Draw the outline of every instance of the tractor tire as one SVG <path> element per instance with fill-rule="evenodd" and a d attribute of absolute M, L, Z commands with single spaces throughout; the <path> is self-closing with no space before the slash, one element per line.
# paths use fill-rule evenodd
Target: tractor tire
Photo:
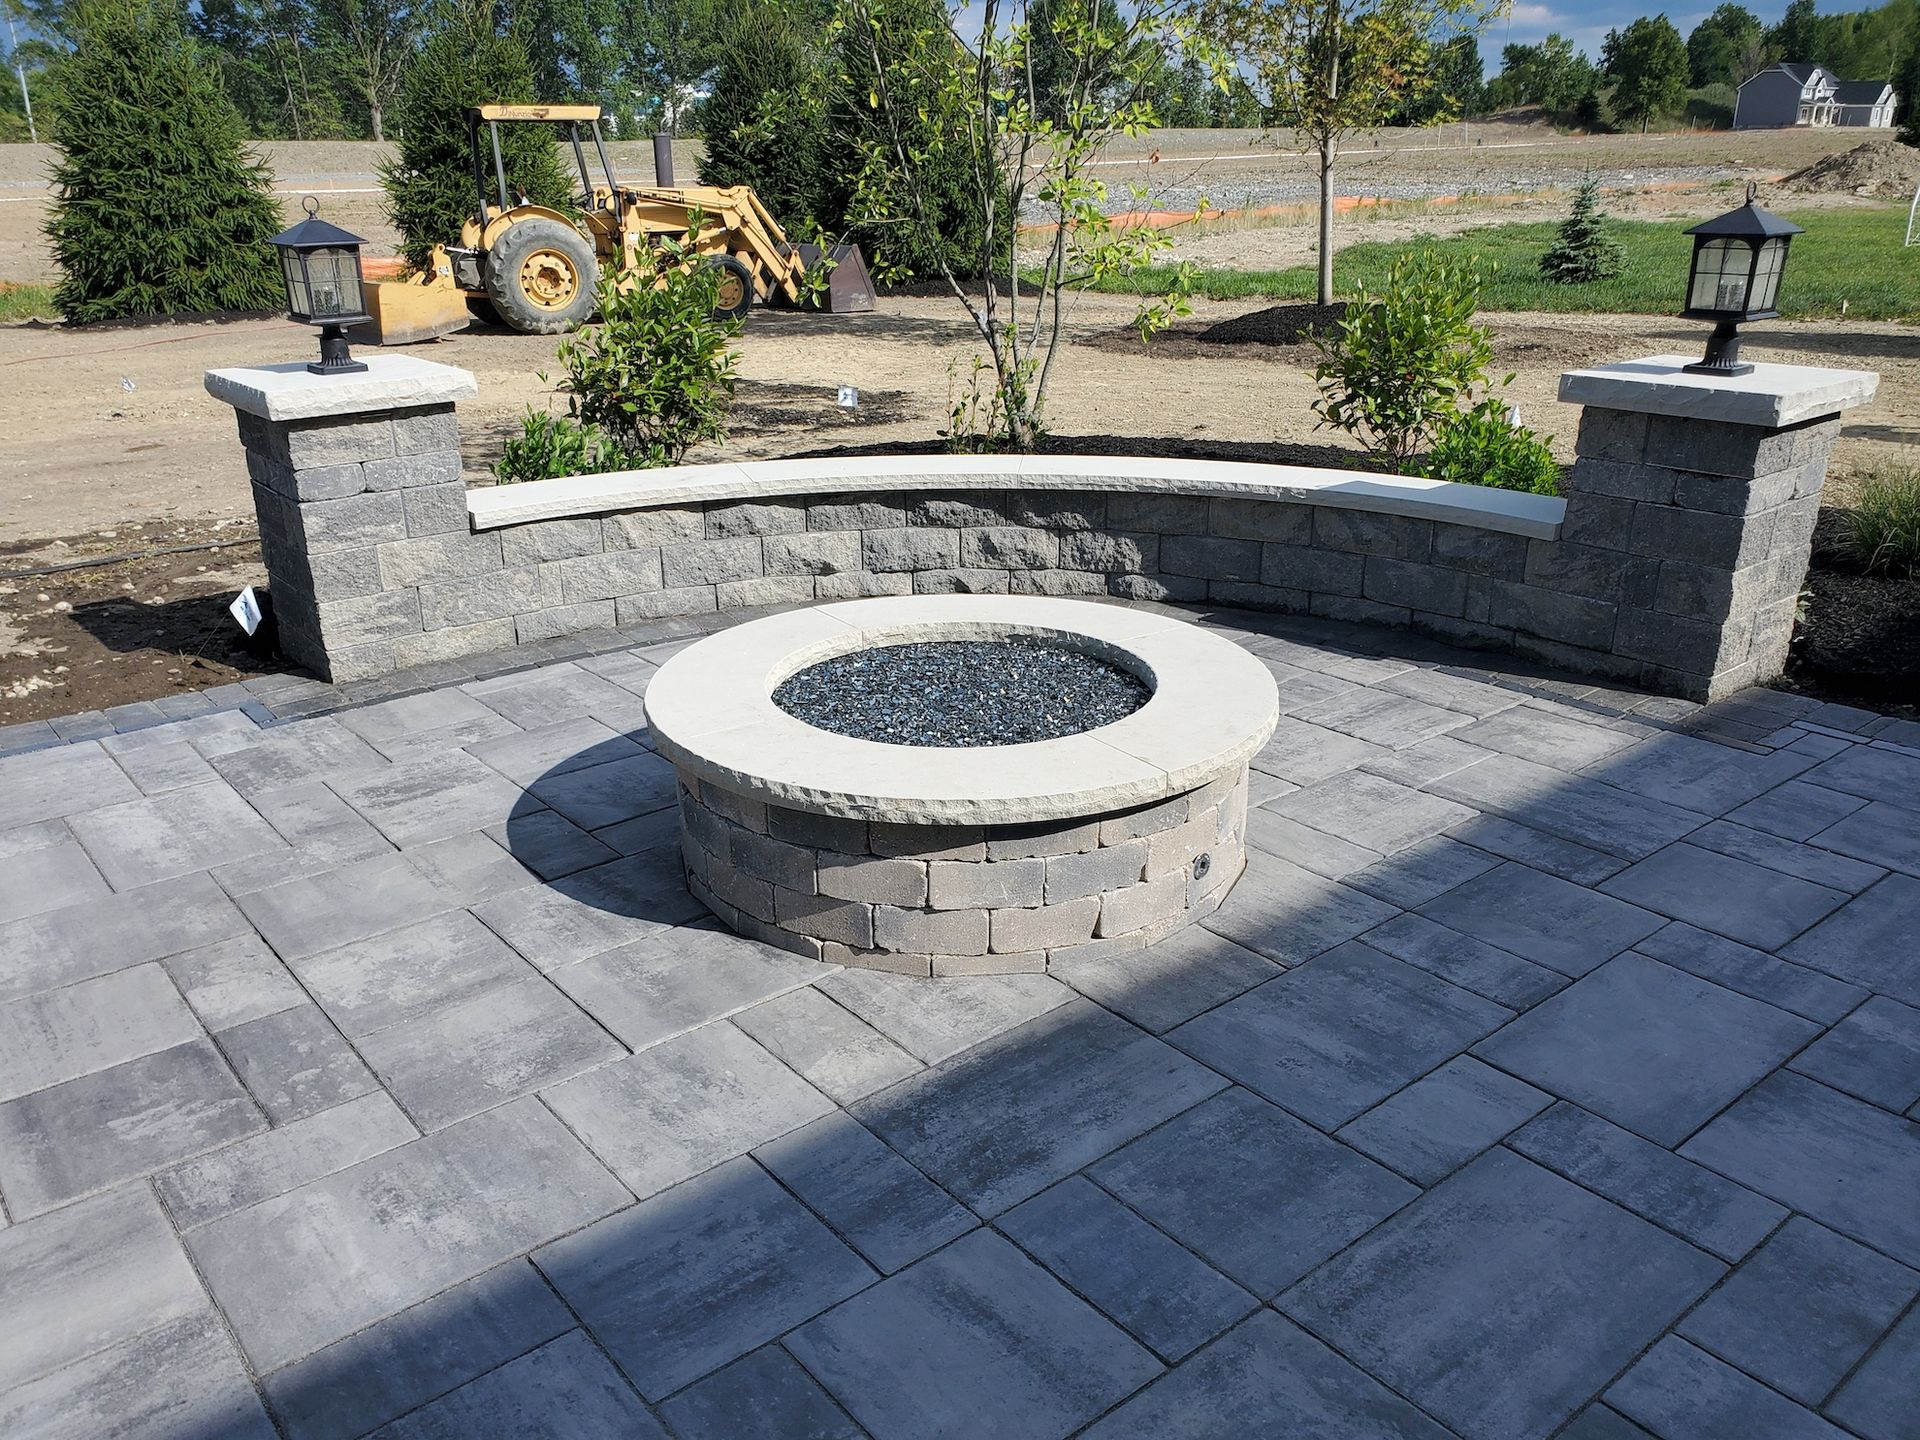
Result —
<path fill-rule="evenodd" d="M 751 273 L 743 263 L 731 255 L 712 255 L 705 260 L 705 267 L 716 275 L 716 301 L 713 312 L 714 319 L 743 320 L 753 303 L 754 289 Z"/>
<path fill-rule="evenodd" d="M 502 233 L 487 256 L 486 285 L 489 299 L 506 327 L 529 334 L 558 334 L 575 330 L 594 310 L 598 265 L 592 242 L 571 226 L 537 216 L 514 223 Z"/>
<path fill-rule="evenodd" d="M 499 311 L 490 300 L 475 296 L 468 296 L 466 304 L 470 314 L 476 321 L 487 326 L 505 328 L 505 323 Z"/>

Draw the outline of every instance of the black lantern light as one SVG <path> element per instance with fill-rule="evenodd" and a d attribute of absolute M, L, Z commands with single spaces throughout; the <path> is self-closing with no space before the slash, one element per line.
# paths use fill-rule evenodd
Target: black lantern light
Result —
<path fill-rule="evenodd" d="M 1778 316 L 1775 302 L 1791 236 L 1802 233 L 1802 228 L 1756 205 L 1757 186 L 1749 183 L 1746 202 L 1741 208 L 1688 229 L 1694 243 L 1684 318 L 1716 321 L 1701 362 L 1683 367 L 1687 372 L 1731 376 L 1749 373 L 1755 367 L 1739 360 L 1738 324 Z"/>
<path fill-rule="evenodd" d="M 371 321 L 365 307 L 359 248 L 365 241 L 361 238 L 318 218 L 318 201 L 310 195 L 302 202 L 307 218 L 270 240 L 279 251 L 291 320 L 321 326 L 321 360 L 307 364 L 308 371 L 326 376 L 367 371 L 367 365 L 351 357 L 345 332 L 348 326 Z"/>

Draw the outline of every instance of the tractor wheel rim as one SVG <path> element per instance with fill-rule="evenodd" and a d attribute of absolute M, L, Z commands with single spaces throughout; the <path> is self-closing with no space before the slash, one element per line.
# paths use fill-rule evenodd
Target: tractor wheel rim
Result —
<path fill-rule="evenodd" d="M 740 305 L 744 297 L 744 282 L 738 274 L 728 271 L 721 275 L 716 294 L 717 306 L 720 310 L 731 311 Z"/>
<path fill-rule="evenodd" d="M 581 288 L 579 275 L 571 259 L 561 251 L 544 248 L 530 252 L 520 267 L 521 291 L 529 302 L 543 309 L 560 310 L 571 304 Z"/>

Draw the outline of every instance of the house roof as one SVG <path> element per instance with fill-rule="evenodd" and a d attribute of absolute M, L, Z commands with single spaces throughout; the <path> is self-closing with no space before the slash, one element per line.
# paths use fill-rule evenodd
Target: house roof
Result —
<path fill-rule="evenodd" d="M 1891 89 L 1888 81 L 1851 81 L 1837 83 L 1835 94 L 1836 103 L 1855 105 L 1871 105 L 1879 103 Z"/>

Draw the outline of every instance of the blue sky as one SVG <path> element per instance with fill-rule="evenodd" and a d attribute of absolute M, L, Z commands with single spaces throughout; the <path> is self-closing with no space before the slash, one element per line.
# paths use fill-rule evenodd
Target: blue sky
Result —
<path fill-rule="evenodd" d="M 1642 15 L 1663 12 L 1645 0 L 1590 0 L 1587 4 L 1564 0 L 1515 0 L 1510 17 L 1491 24 L 1481 38 L 1481 50 L 1489 75 L 1498 72 L 1500 51 L 1506 43 L 1536 43 L 1551 31 L 1561 33 L 1597 62 L 1601 42 L 1609 28 L 1621 28 Z M 1683 6 L 1663 9 L 1669 19 L 1684 37 L 1717 6 L 1720 0 L 1687 0 Z M 1787 0 L 1746 1 L 1747 7 L 1769 25 L 1779 21 Z M 1822 14 L 1872 8 L 1878 0 L 1818 0 L 1817 8 Z"/>

